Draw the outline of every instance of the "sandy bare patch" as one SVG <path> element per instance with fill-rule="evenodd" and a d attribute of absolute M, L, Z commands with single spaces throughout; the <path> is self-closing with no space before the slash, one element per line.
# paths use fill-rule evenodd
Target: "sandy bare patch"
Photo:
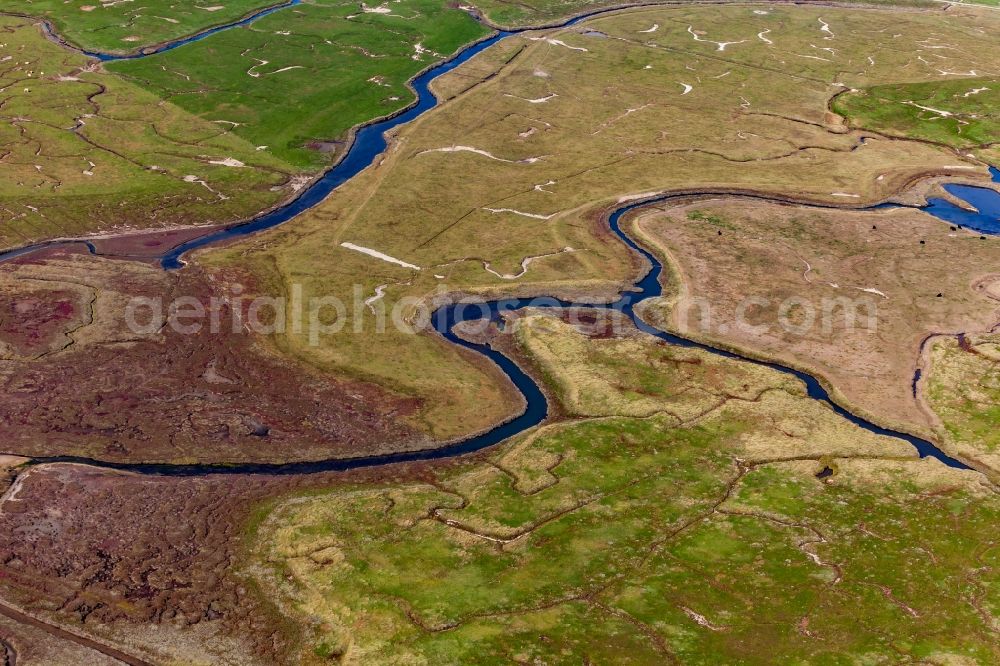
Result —
<path fill-rule="evenodd" d="M 417 154 L 420 155 L 431 153 L 444 153 L 467 152 L 483 156 L 496 161 L 514 164 L 532 164 L 539 161 L 542 157 L 531 157 L 518 160 L 511 160 L 498 157 L 488 151 L 469 146 L 458 145 L 425 150 Z"/>
<path fill-rule="evenodd" d="M 531 99 L 522 97 L 508 93 L 505 93 L 505 96 L 517 99 L 533 104 L 541 104 L 547 102 L 553 98 L 558 97 L 558 93 L 551 93 L 545 96 L 539 98 L 535 98 Z"/>
<path fill-rule="evenodd" d="M 409 263 L 373 249 L 346 242 L 342 242 L 340 245 L 345 248 L 353 250 L 381 260 L 390 263 L 415 270 L 423 270 L 419 266 Z"/>
<path fill-rule="evenodd" d="M 382 299 L 388 286 L 387 284 L 386 284 L 376 286 L 374 295 L 369 297 L 364 300 L 364 305 L 369 308 L 374 315 L 376 312 L 374 304 Z"/>
<path fill-rule="evenodd" d="M 530 264 L 537 260 L 545 257 L 554 256 L 561 254 L 576 251 L 570 247 L 565 247 L 558 251 L 524 258 L 521 263 L 521 269 L 519 273 L 515 274 L 503 274 L 493 270 L 490 262 L 486 261 L 482 262 L 486 271 L 504 280 L 515 280 L 525 275 L 528 271 Z"/>
<path fill-rule="evenodd" d="M 226 158 L 210 160 L 208 162 L 209 164 L 223 166 L 238 168 L 242 168 L 246 166 L 243 162 L 231 157 L 226 157 Z"/>
<path fill-rule="evenodd" d="M 589 52 L 587 48 L 572 46 L 561 40 L 547 37 L 529 37 L 530 40 L 535 41 L 543 41 L 549 44 L 564 47 L 568 49 L 576 51 Z"/>
<path fill-rule="evenodd" d="M 745 43 L 746 39 L 737 41 L 727 42 L 721 42 L 702 38 L 703 33 L 694 30 L 692 26 L 689 25 L 687 30 L 692 36 L 696 42 L 703 42 L 715 44 L 717 45 L 717 51 L 721 52 L 725 51 L 728 46 Z"/>
<path fill-rule="evenodd" d="M 559 213 L 556 213 L 545 215 L 544 214 L 530 213 L 510 208 L 493 208 L 485 207 L 482 209 L 495 214 L 506 213 L 513 214 L 519 216 L 547 221 Z"/>
<path fill-rule="evenodd" d="M 818 22 L 820 23 L 820 28 L 821 32 L 825 34 L 824 39 L 834 39 L 835 35 L 831 29 L 829 24 L 825 22 L 822 18 L 818 18 Z"/>

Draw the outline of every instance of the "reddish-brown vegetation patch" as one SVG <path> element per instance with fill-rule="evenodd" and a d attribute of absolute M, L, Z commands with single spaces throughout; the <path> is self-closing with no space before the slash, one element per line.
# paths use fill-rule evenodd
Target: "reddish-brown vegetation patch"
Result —
<path fill-rule="evenodd" d="M 168 326 L 158 333 L 137 335 L 126 326 L 124 311 L 132 296 L 159 297 L 166 303 L 179 296 L 194 297 L 208 307 L 210 298 L 232 295 L 238 282 L 251 291 L 246 276 L 231 272 L 210 277 L 194 268 L 173 274 L 139 264 L 52 253 L 0 267 L 0 276 L 35 279 L 28 292 L 7 293 L 3 329 L 41 340 L 44 333 L 61 334 L 80 305 L 67 299 L 63 284 L 78 279 L 77 289 L 94 295 L 92 321 L 75 329 L 66 348 L 30 361 L 12 354 L 0 355 L 0 382 L 5 398 L 0 405 L 0 435 L 4 452 L 30 456 L 76 455 L 118 461 L 227 462 L 276 462 L 352 456 L 425 443 L 423 437 L 401 422 L 418 406 L 415 400 L 398 396 L 363 381 L 333 378 L 272 352 L 262 338 L 250 335 L 243 327 L 232 325 L 231 304 L 222 303 L 220 329 L 214 334 L 207 323 L 197 334 L 180 334 Z M 52 280 L 53 288 L 46 291 L 42 278 Z"/>
<path fill-rule="evenodd" d="M 115 622 L 165 624 L 181 629 L 202 623 L 232 622 L 244 631 L 236 635 L 257 635 L 266 644 L 274 630 L 261 630 L 266 621 L 252 595 L 229 574 L 241 525 L 233 518 L 250 500 L 262 497 L 274 484 L 266 479 L 242 476 L 188 478 L 144 477 L 75 465 L 50 465 L 22 472 L 17 493 L 0 504 L 0 586 L 6 599 L 14 601 L 31 613 L 89 633 Z"/>
<path fill-rule="evenodd" d="M 127 257 L 137 259 L 145 259 L 157 263 L 159 258 L 173 248 L 185 242 L 209 234 L 220 227 L 203 227 L 183 228 L 137 234 L 128 234 L 93 240 L 92 243 L 98 255 L 113 257 Z"/>
<path fill-rule="evenodd" d="M 270 498 L 351 481 L 434 479 L 428 465 L 397 466 L 342 474 L 275 476 L 233 474 L 192 477 L 146 476 L 61 462 L 19 471 L 16 491 L 0 496 L 0 602 L 16 605 L 37 618 L 155 663 L 278 664 L 302 628 L 279 615 L 240 574 L 247 529 L 253 530 L 254 507 L 265 509 Z M 440 460 L 433 469 L 447 469 L 452 463 Z"/>
<path fill-rule="evenodd" d="M 0 344 L 8 345 L 15 355 L 30 357 L 37 356 L 65 344 L 67 330 L 81 324 L 86 303 L 81 303 L 80 294 L 67 289 L 33 289 L 29 287 L 22 291 L 0 293 Z"/>

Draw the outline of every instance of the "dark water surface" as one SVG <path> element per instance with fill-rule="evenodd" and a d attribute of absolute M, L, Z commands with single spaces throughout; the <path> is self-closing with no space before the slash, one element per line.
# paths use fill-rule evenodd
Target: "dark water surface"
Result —
<path fill-rule="evenodd" d="M 992 189 L 956 184 L 947 184 L 943 187 L 951 194 L 974 206 L 978 212 L 965 210 L 942 198 L 932 198 L 923 210 L 949 223 L 985 234 L 996 235 L 1000 234 L 1000 193 Z M 1000 169 L 991 166 L 990 171 L 994 182 L 1000 183 Z"/>
<path fill-rule="evenodd" d="M 883 428 L 853 414 L 835 403 L 817 379 L 806 373 L 774 363 L 759 361 L 662 331 L 643 322 L 634 312 L 635 306 L 644 300 L 660 296 L 663 291 L 659 281 L 663 266 L 656 257 L 633 241 L 621 228 L 622 217 L 630 212 L 655 202 L 672 198 L 666 197 L 624 205 L 609 216 L 609 226 L 620 239 L 649 262 L 651 268 L 634 286 L 634 291 L 625 292 L 617 302 L 610 304 L 573 303 L 556 299 L 506 299 L 468 304 L 460 303 L 443 307 L 433 313 L 432 320 L 435 329 L 451 343 L 473 350 L 490 358 L 511 380 L 527 401 L 526 411 L 514 419 L 485 433 L 448 446 L 420 451 L 358 458 L 282 464 L 242 464 L 228 465 L 206 464 L 179 465 L 163 464 L 126 464 L 99 462 L 88 459 L 71 457 L 35 458 L 40 462 L 73 461 L 146 473 L 174 475 L 195 475 L 215 473 L 244 473 L 297 474 L 356 469 L 405 462 L 436 460 L 479 451 L 525 431 L 543 422 L 548 414 L 548 401 L 538 384 L 509 358 L 486 345 L 469 342 L 455 335 L 453 328 L 457 323 L 499 319 L 501 313 L 517 311 L 526 307 L 558 309 L 572 307 L 589 307 L 615 310 L 631 318 L 639 329 L 673 345 L 704 350 L 726 358 L 746 361 L 767 367 L 795 377 L 804 383 L 809 397 L 825 403 L 836 413 L 869 432 L 905 440 L 915 448 L 921 457 L 932 457 L 953 468 L 968 469 L 962 462 L 950 457 L 929 441 L 904 433 Z"/>
<path fill-rule="evenodd" d="M 650 264 L 650 270 L 614 304 L 571 303 L 554 299 L 507 299 L 469 306 L 460 304 L 443 307 L 433 314 L 434 327 L 446 340 L 489 357 L 511 380 L 527 401 L 525 413 L 483 434 L 450 445 L 421 451 L 356 458 L 281 464 L 135 464 L 107 462 L 72 456 L 34 458 L 36 462 L 78 462 L 104 467 L 152 474 L 183 475 L 264 473 L 269 474 L 299 474 L 364 468 L 397 463 L 442 459 L 485 449 L 543 422 L 548 414 L 548 401 L 538 385 L 510 359 L 487 346 L 464 341 L 451 332 L 457 322 L 499 319 L 500 313 L 530 307 L 560 308 L 575 307 L 612 308 L 631 318 L 640 330 L 676 346 L 699 349 L 728 358 L 752 362 L 793 376 L 803 382 L 810 397 L 829 406 L 836 413 L 869 432 L 905 440 L 915 448 L 921 457 L 933 457 L 951 467 L 968 469 L 963 463 L 948 456 L 928 440 L 878 426 L 835 404 L 818 380 L 809 374 L 778 364 L 759 361 L 655 329 L 638 318 L 633 309 L 641 301 L 661 295 L 659 279 L 663 266 L 657 258 L 630 238 L 621 228 L 622 217 L 635 209 L 672 198 L 668 196 L 624 205 L 612 213 L 607 221 L 615 234 Z M 243 237 L 277 226 L 321 202 L 329 193 L 373 163 L 387 147 L 384 132 L 413 120 L 439 103 L 429 89 L 430 82 L 516 32 L 502 31 L 459 52 L 454 58 L 428 69 L 411 82 L 418 96 L 415 104 L 391 118 L 362 127 L 342 161 L 286 205 L 254 219 L 182 244 L 161 257 L 162 266 L 168 270 L 183 267 L 182 255 L 192 250 L 230 239 Z M 967 212 L 941 199 L 933 199 L 925 210 L 945 221 L 987 233 L 1000 234 L 1000 196 L 989 189 L 947 184 L 948 191 L 978 207 L 979 213 Z M 265 15 L 301 1 L 295 0 L 283 6 L 269 9 L 246 19 L 162 46 L 153 52 L 127 56 L 91 54 L 103 60 L 147 57 L 205 38 L 219 31 L 244 25 Z M 41 249 L 66 243 L 47 243 L 0 254 L 0 262 Z M 601 13 L 614 10 L 602 10 L 563 23 L 563 28 Z M 995 181 L 1000 182 L 1000 170 L 990 169 Z"/>

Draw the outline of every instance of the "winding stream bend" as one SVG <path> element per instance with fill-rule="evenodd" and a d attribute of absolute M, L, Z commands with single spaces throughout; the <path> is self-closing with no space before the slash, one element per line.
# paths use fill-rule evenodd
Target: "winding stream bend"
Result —
<path fill-rule="evenodd" d="M 969 470 L 967 465 L 947 455 L 931 442 L 909 434 L 881 427 L 850 412 L 833 401 L 826 390 L 816 378 L 804 372 L 776 363 L 757 360 L 660 330 L 644 322 L 635 312 L 635 306 L 645 300 L 662 296 L 662 287 L 659 280 L 663 266 L 657 257 L 637 243 L 622 230 L 621 221 L 629 213 L 649 205 L 670 200 L 677 195 L 668 195 L 625 205 L 612 212 L 608 220 L 611 230 L 627 245 L 649 263 L 650 269 L 614 303 L 587 304 L 564 301 L 555 298 L 505 299 L 468 304 L 458 303 L 439 308 L 431 316 L 435 330 L 452 343 L 483 354 L 499 366 L 525 398 L 528 408 L 518 417 L 482 434 L 447 446 L 410 452 L 365 457 L 308 462 L 269 464 L 193 464 L 189 465 L 112 463 L 77 457 L 34 458 L 35 462 L 76 462 L 143 473 L 171 475 L 197 475 L 215 473 L 299 474 L 357 469 L 398 463 L 436 460 L 475 452 L 492 446 L 542 423 L 548 415 L 548 400 L 538 384 L 510 358 L 487 345 L 470 342 L 457 336 L 453 331 L 456 324 L 487 319 L 497 322 L 502 314 L 529 308 L 580 308 L 613 309 L 629 317 L 639 330 L 679 347 L 700 349 L 726 358 L 757 364 L 795 377 L 804 383 L 809 397 L 827 404 L 834 412 L 870 433 L 904 439 L 915 448 L 921 457 L 932 457 L 951 467 Z"/>
<path fill-rule="evenodd" d="M 508 357 L 486 345 L 460 339 L 452 330 L 457 323 L 485 319 L 498 320 L 501 314 L 529 307 L 614 309 L 629 317 L 640 330 L 676 346 L 703 350 L 727 358 L 753 363 L 796 377 L 804 383 L 808 396 L 826 404 L 836 413 L 869 432 L 906 440 L 923 457 L 932 457 L 953 468 L 968 469 L 965 464 L 949 456 L 927 440 L 879 426 L 856 415 L 834 402 L 818 380 L 810 374 L 775 363 L 757 360 L 668 333 L 646 324 L 633 310 L 640 302 L 663 294 L 659 279 L 663 269 L 662 262 L 622 231 L 622 217 L 641 207 L 669 200 L 677 195 L 667 195 L 627 204 L 613 211 L 607 219 L 611 229 L 623 242 L 647 261 L 651 268 L 613 304 L 572 303 L 555 299 L 501 299 L 468 307 L 460 303 L 440 308 L 432 314 L 435 329 L 449 342 L 483 354 L 499 366 L 525 398 L 527 408 L 521 415 L 487 432 L 450 445 L 418 451 L 345 459 L 273 464 L 167 464 L 117 463 L 76 456 L 35 457 L 34 463 L 71 462 L 148 474 L 188 476 L 210 474 L 299 474 L 356 469 L 399 463 L 443 459 L 482 450 L 543 423 L 548 414 L 548 401 L 538 384 Z M 496 43 L 525 30 L 502 31 L 459 52 L 455 57 L 428 69 L 411 81 L 418 101 L 398 115 L 361 127 L 343 160 L 286 205 L 251 220 L 181 244 L 161 257 L 162 268 L 170 270 L 183 267 L 182 255 L 194 249 L 250 235 L 277 226 L 321 202 L 330 192 L 369 166 L 388 147 L 384 132 L 415 119 L 438 104 L 428 84 Z M 981 188 L 948 185 L 949 191 L 960 198 L 975 197 L 978 212 L 966 211 L 945 200 L 935 198 L 925 210 L 944 220 L 989 233 L 1000 233 L 1000 194 Z M 165 45 L 152 52 L 127 56 L 91 54 L 104 60 L 146 57 L 201 39 L 221 30 L 243 25 L 263 15 L 259 14 L 242 21 Z M 42 244 L 0 254 L 0 262 L 48 247 L 68 244 L 72 242 Z M 610 9 L 579 16 L 556 27 L 567 27 L 598 14 L 620 10 Z M 990 169 L 995 181 L 1000 183 L 1000 170 Z M 298 1 L 294 0 L 288 4 L 265 11 L 270 13 Z"/>
<path fill-rule="evenodd" d="M 47 23 L 46 30 L 48 34 L 62 44 L 84 55 L 106 62 L 139 59 L 173 50 L 184 45 L 199 41 L 223 31 L 248 25 L 257 20 L 285 8 L 300 4 L 303 0 L 288 0 L 287 2 L 258 10 L 238 20 L 206 29 L 189 36 L 166 42 L 157 46 L 141 49 L 137 52 L 128 54 L 116 54 L 78 49 L 69 45 L 57 35 Z"/>

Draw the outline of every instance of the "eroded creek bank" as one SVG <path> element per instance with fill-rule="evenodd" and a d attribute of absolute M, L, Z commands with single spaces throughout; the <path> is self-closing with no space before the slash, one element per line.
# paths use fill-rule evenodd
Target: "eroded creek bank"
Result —
<path fill-rule="evenodd" d="M 197 475 L 218 473 L 235 474 L 251 473 L 296 474 L 364 468 L 402 462 L 441 459 L 480 450 L 513 436 L 546 420 L 550 406 L 538 384 L 508 357 L 486 345 L 462 339 L 453 332 L 455 324 L 486 318 L 497 321 L 503 312 L 538 306 L 537 299 L 502 299 L 473 309 L 451 304 L 434 313 L 435 329 L 450 342 L 483 355 L 498 366 L 522 395 L 527 406 L 521 415 L 487 432 L 447 446 L 400 453 L 288 463 L 245 462 L 234 464 L 137 464 L 87 456 L 36 456 L 35 462 L 68 461 L 151 474 Z M 151 252 L 143 259 L 156 260 L 167 270 L 182 268 L 184 255 L 192 250 L 245 237 L 282 224 L 325 199 L 328 194 L 372 164 L 387 147 L 386 132 L 419 117 L 439 104 L 429 88 L 430 83 L 496 43 L 525 30 L 503 31 L 464 49 L 449 60 L 430 68 L 411 81 L 418 100 L 409 108 L 392 117 L 363 126 L 340 163 L 308 187 L 292 202 L 247 222 L 182 241 L 162 253 Z M 646 324 L 633 310 L 642 301 L 662 295 L 659 277 L 664 267 L 656 257 L 629 237 L 620 227 L 623 216 L 646 205 L 665 202 L 676 196 L 668 194 L 625 205 L 612 212 L 607 220 L 614 234 L 647 262 L 651 269 L 614 303 L 573 303 L 552 299 L 547 308 L 585 307 L 614 308 L 632 319 L 639 329 L 674 345 L 700 348 L 725 357 L 757 363 L 794 376 L 804 383 L 810 397 L 828 404 L 836 413 L 868 431 L 907 440 L 923 456 L 931 456 L 952 467 L 966 467 L 927 440 L 881 427 L 837 405 L 817 378 L 793 368 L 752 359 L 746 356 L 667 333 Z M 971 212 L 943 199 L 932 199 L 925 210 L 948 222 L 991 233 L 1000 232 L 1000 196 L 990 190 L 948 184 L 948 192 L 970 202 L 979 209 Z M 41 250 L 80 243 L 85 241 L 66 241 L 23 248 L 0 255 L 0 262 L 23 258 Z M 609 9 L 578 16 L 557 27 L 567 27 L 596 15 L 619 10 Z M 152 52 L 160 52 L 208 35 L 200 35 L 168 44 Z M 260 436 L 267 424 L 245 423 L 251 433 Z M 122 57 L 109 54 L 89 54 L 106 60 Z M 990 169 L 995 181 L 1000 182 L 1000 170 Z M 149 404 L 156 406 L 157 395 L 149 394 Z M 35 417 L 25 413 L 23 422 L 30 424 Z M 781 201 L 780 197 L 759 196 L 763 200 Z M 87 251 L 96 252 L 94 244 L 86 242 Z M 241 25 L 237 22 L 214 31 Z M 135 54 L 126 57 L 144 57 L 148 54 Z"/>

